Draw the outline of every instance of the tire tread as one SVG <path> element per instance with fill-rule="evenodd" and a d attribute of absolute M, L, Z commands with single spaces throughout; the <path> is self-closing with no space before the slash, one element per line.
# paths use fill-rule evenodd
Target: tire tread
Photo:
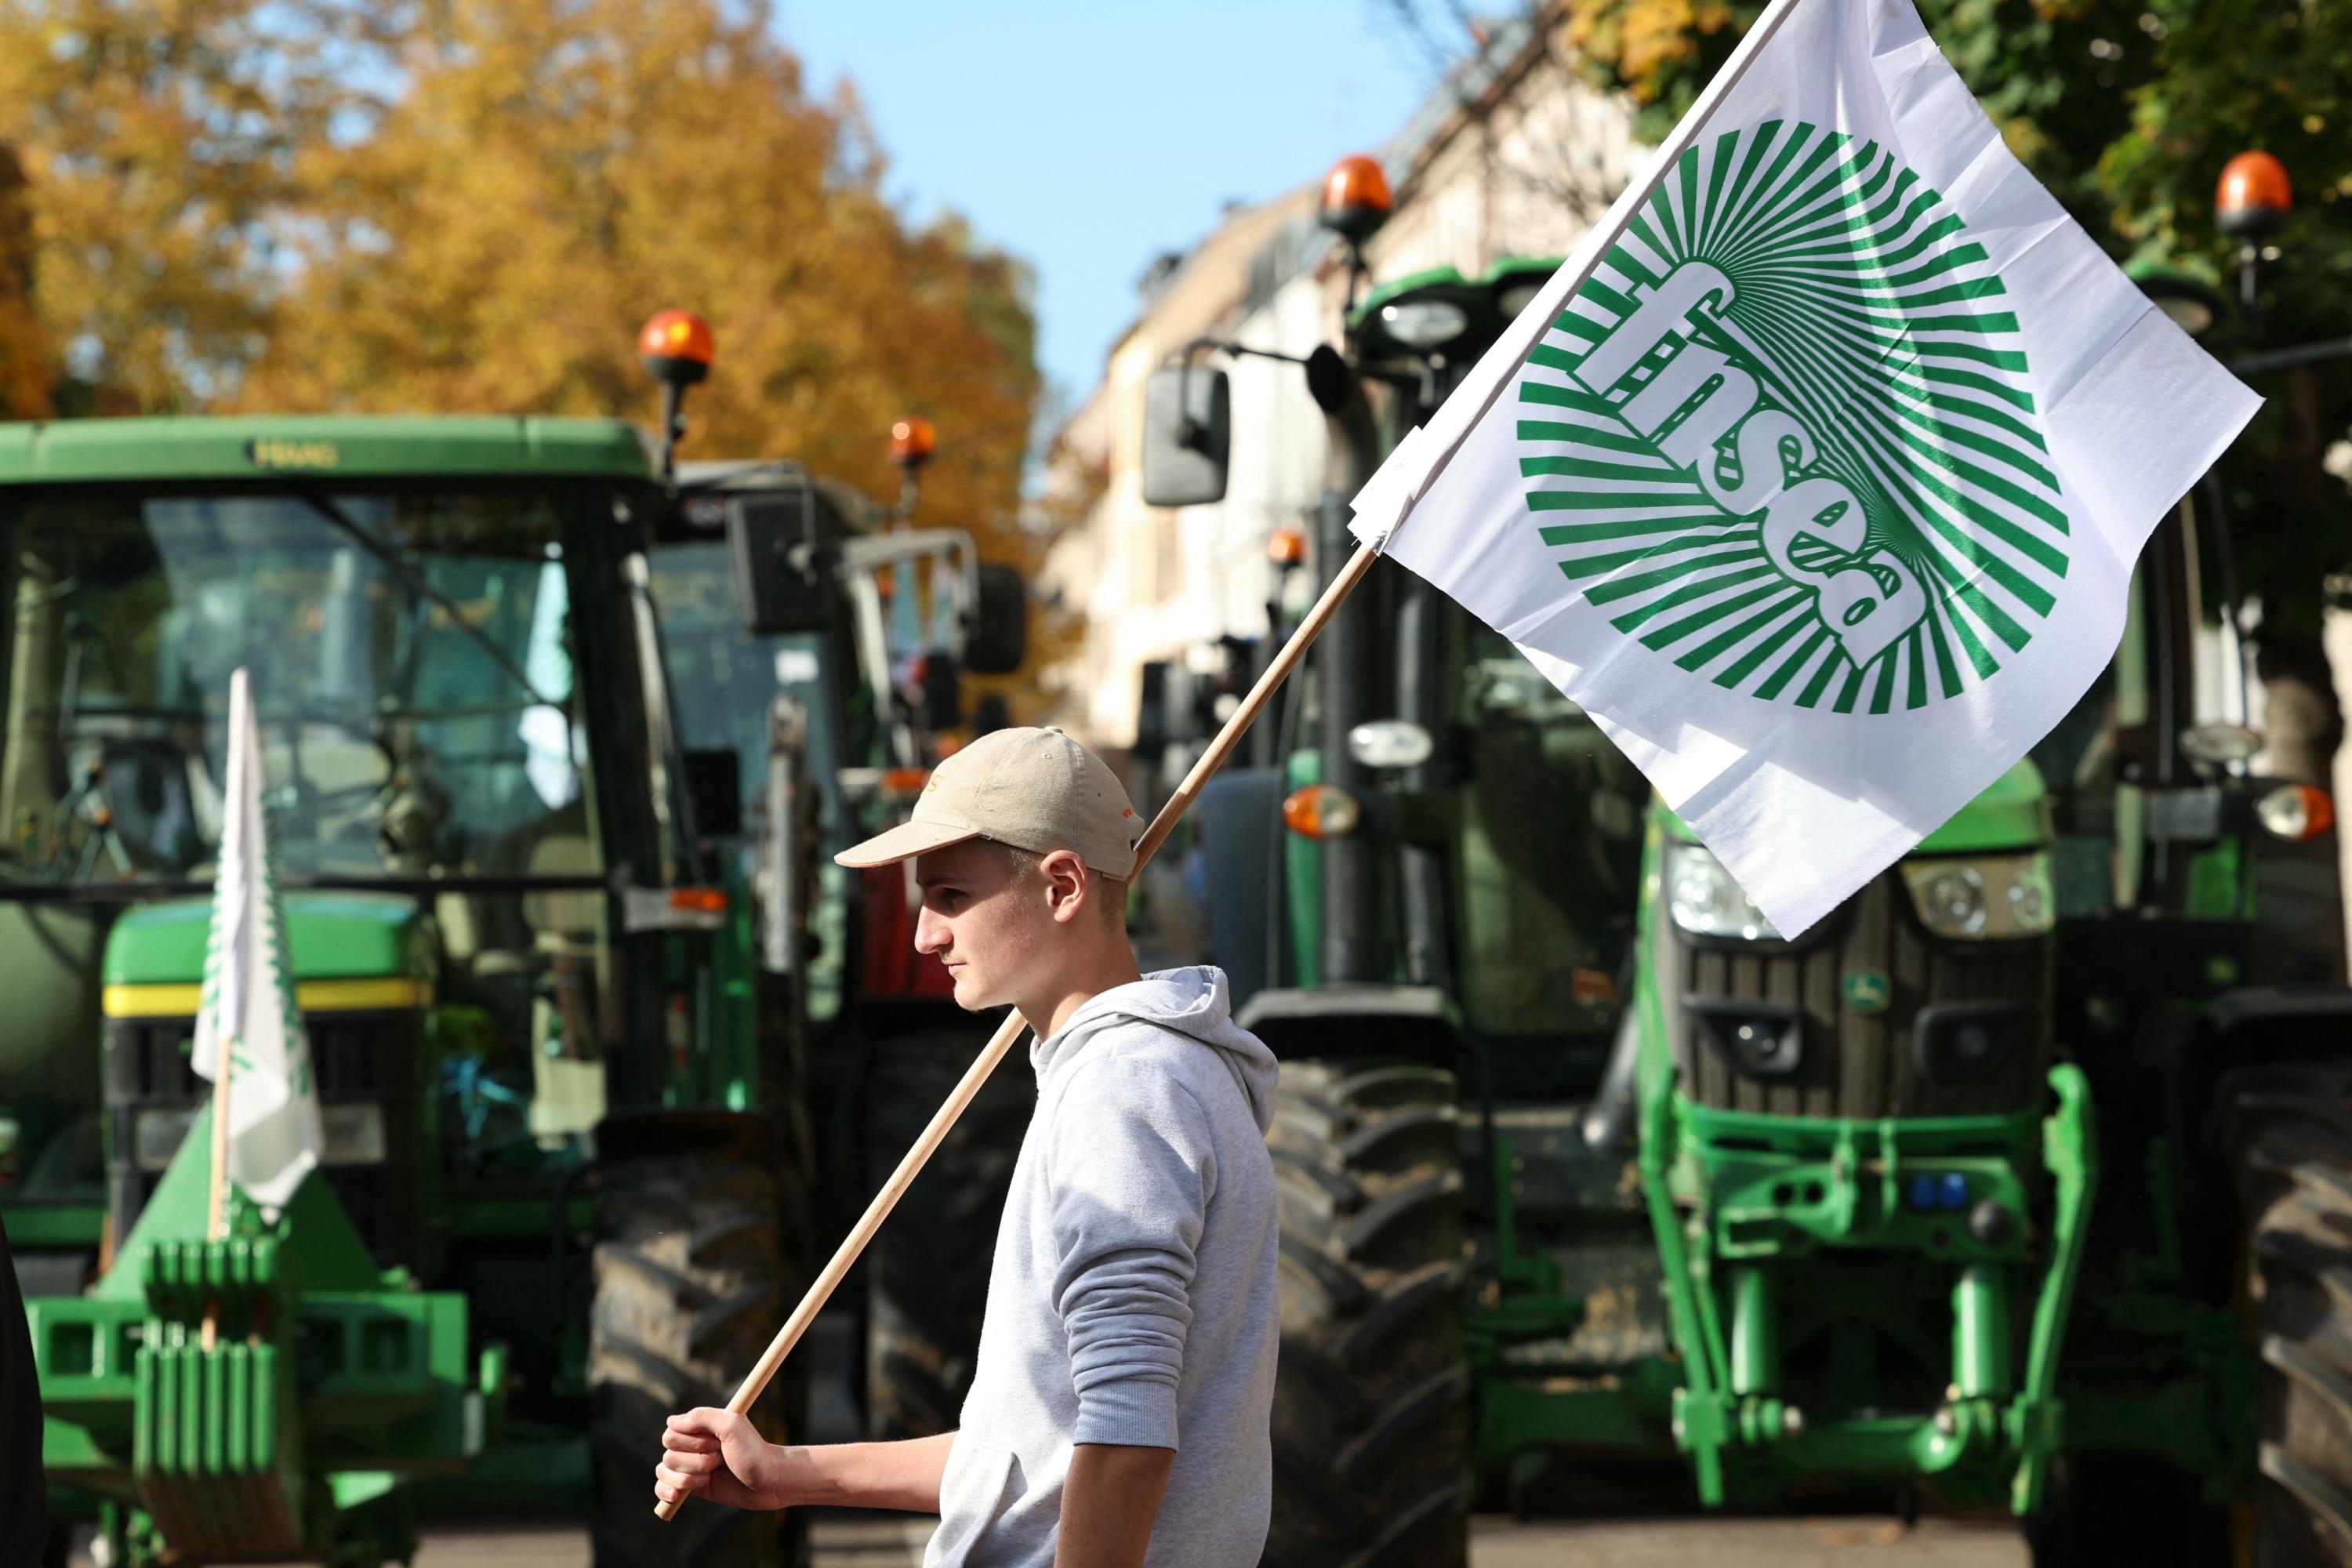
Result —
<path fill-rule="evenodd" d="M 1281 1197 L 1282 1337 L 1273 1423 L 1276 1496 L 1265 1563 L 1283 1568 L 1461 1568 L 1465 1562 L 1471 1376 L 1463 1344 L 1465 1260 L 1457 1091 L 1453 1075 L 1420 1065 L 1284 1061 L 1271 1133 Z"/>

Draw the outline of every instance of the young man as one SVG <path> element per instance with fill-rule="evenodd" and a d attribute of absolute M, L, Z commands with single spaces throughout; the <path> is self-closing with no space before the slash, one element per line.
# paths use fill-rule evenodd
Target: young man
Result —
<path fill-rule="evenodd" d="M 1250 1568 L 1264 1547 L 1271 1495 L 1269 1423 L 1277 1335 L 1276 1187 L 1265 1143 L 1276 1072 L 1267 1049 L 1231 1022 L 1223 973 L 1205 967 L 1139 975 L 1125 931 L 1122 902 L 1144 825 L 1101 760 L 1057 730 L 1012 729 L 980 738 L 936 769 L 908 822 L 836 857 L 851 868 L 913 860 L 922 896 L 916 946 L 942 958 L 966 1010 L 1013 1005 L 1031 1026 L 1039 1101 L 1017 1163 L 997 1242 L 979 1360 L 959 1431 L 929 1439 L 814 1447 L 769 1446 L 744 1417 L 703 1408 L 669 1419 L 656 1493 L 756 1509 L 816 1504 L 940 1512 L 927 1568 Z"/>

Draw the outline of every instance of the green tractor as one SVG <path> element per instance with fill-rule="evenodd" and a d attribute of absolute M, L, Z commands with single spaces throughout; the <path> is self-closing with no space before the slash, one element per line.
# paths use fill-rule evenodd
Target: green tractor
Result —
<path fill-rule="evenodd" d="M 762 963 L 805 976 L 808 1104 L 818 1197 L 813 1218 L 820 1256 L 831 1251 L 985 1041 L 986 1027 L 956 1007 L 943 967 L 915 953 L 903 874 L 847 872 L 831 863 L 834 852 L 886 826 L 910 805 L 947 733 L 967 723 L 961 676 L 1011 673 L 1026 656 L 1025 589 L 1014 568 L 980 563 L 971 536 L 961 528 L 908 527 L 922 452 L 900 452 L 908 484 L 891 507 L 792 463 L 727 461 L 682 464 L 679 503 L 657 526 L 650 557 L 686 745 L 765 760 L 741 780 L 747 832 L 731 847 L 772 909 L 802 908 L 772 929 L 804 932 L 801 956 L 761 943 Z M 929 1435 L 954 1427 L 976 1350 L 994 1231 L 1034 1095 L 1017 1075 L 1001 1075 L 982 1092 L 861 1262 L 865 1286 L 844 1293 L 868 1431 L 879 1439 Z M 764 541 L 759 556 L 739 554 L 740 541 Z"/>
<path fill-rule="evenodd" d="M 2270 1562 L 2352 1562 L 2352 1270 L 2343 1034 L 2351 1019 L 2327 798 L 2247 773 L 2257 736 L 2194 721 L 2201 561 L 2230 553 L 2225 518 L 2187 504 L 2150 540 L 2114 665 L 2037 752 L 1799 941 L 1783 941 L 1591 722 L 1507 642 L 1426 584 L 1383 563 L 1366 576 L 1276 712 L 1276 762 L 1217 780 L 1195 809 L 1211 955 L 1233 973 L 1240 1018 L 1283 1058 L 1282 1102 L 1270 1137 L 1283 1198 L 1283 1325 L 1271 1563 L 1460 1564 L 1472 1501 L 1572 1503 L 1595 1477 L 1653 1476 L 1675 1455 L 1706 1507 L 1826 1498 L 2015 1512 L 2042 1563 L 2221 1560 L 2235 1538 Z M 1425 419 L 1558 265 L 1544 258 L 1415 274 L 1350 309 L 1348 354 L 1319 349 L 1305 367 L 1331 439 L 1312 568 L 1327 583 L 1349 553 L 1347 501 L 1401 437 Z M 1147 388 L 1145 499 L 1181 506 L 1222 496 L 1232 422 L 1225 378 L 1186 356 Z"/>
<path fill-rule="evenodd" d="M 2346 1323 L 2320 1289 L 2346 1244 L 2325 1218 L 2345 1175 L 2328 1067 L 2352 1018 L 2327 797 L 2311 787 L 2249 777 L 2250 731 L 2195 722 L 2199 544 L 2228 550 L 2224 521 L 2186 507 L 2158 528 L 2137 567 L 2125 633 L 2112 666 L 2029 759 L 1801 940 L 1783 942 L 1672 815 L 1654 806 L 1647 849 L 1635 1100 L 1641 1171 L 1684 1373 L 1674 1428 L 1706 1503 L 1769 1500 L 1820 1480 L 1876 1483 L 1906 1500 L 2002 1507 L 2024 1519 L 2038 1563 L 2231 1560 L 2231 1510 L 2243 1508 L 2258 1563 L 2352 1559 L 2352 1450 L 2332 1435 Z"/>
<path fill-rule="evenodd" d="M 0 540 L 7 700 L 0 742 L 0 948 L 17 1022 L 0 1048 L 0 1209 L 25 1287 L 47 1413 L 45 1458 L 61 1512 L 96 1521 L 116 1564 L 308 1558 L 359 1565 L 410 1555 L 417 1501 L 562 1507 L 593 1518 L 598 1563 L 783 1563 L 798 1554 L 797 1524 L 712 1508 L 656 1522 L 646 1482 L 667 1413 L 728 1398 L 804 1286 L 813 1240 L 804 1035 L 808 965 L 761 963 L 748 879 L 726 850 L 742 813 L 732 757 L 685 749 L 646 560 L 676 502 L 663 447 L 633 425 L 592 419 L 270 418 L 100 420 L 0 428 Z M 226 1241 L 206 1230 L 207 1110 L 188 1064 L 221 813 L 226 693 L 233 668 L 251 669 L 294 968 L 324 1111 L 323 1163 L 278 1215 L 237 1202 Z M 799 1421 L 789 1378 L 754 1410 L 774 1436 Z"/>

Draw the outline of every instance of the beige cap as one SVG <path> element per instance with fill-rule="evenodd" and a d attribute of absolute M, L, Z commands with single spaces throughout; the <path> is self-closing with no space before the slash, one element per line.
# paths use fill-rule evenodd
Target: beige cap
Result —
<path fill-rule="evenodd" d="M 1017 728 L 991 731 L 947 758 L 930 773 L 908 821 L 836 855 L 836 863 L 856 868 L 886 865 L 981 837 L 1038 854 L 1065 849 L 1076 853 L 1091 870 L 1119 880 L 1131 876 L 1145 826 L 1113 772 L 1092 752 L 1056 728 Z"/>

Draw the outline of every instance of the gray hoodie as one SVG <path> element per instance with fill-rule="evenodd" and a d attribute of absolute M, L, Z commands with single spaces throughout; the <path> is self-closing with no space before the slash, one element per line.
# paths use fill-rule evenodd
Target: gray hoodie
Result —
<path fill-rule="evenodd" d="M 1278 1334 L 1276 1185 L 1263 1135 L 1272 1119 L 1276 1068 L 1267 1048 L 1232 1022 L 1224 973 L 1207 967 L 1163 971 L 1094 996 L 1056 1034 L 1032 1046 L 1040 1099 L 1016 1164 L 998 1238 L 975 1376 L 941 1484 L 941 1521 L 926 1558 L 927 1568 L 1050 1568 L 1074 1443 L 1160 1447 L 1177 1451 L 1147 1560 L 1149 1568 L 1248 1568 L 1259 1560 L 1271 1504 L 1270 1415 Z"/>

